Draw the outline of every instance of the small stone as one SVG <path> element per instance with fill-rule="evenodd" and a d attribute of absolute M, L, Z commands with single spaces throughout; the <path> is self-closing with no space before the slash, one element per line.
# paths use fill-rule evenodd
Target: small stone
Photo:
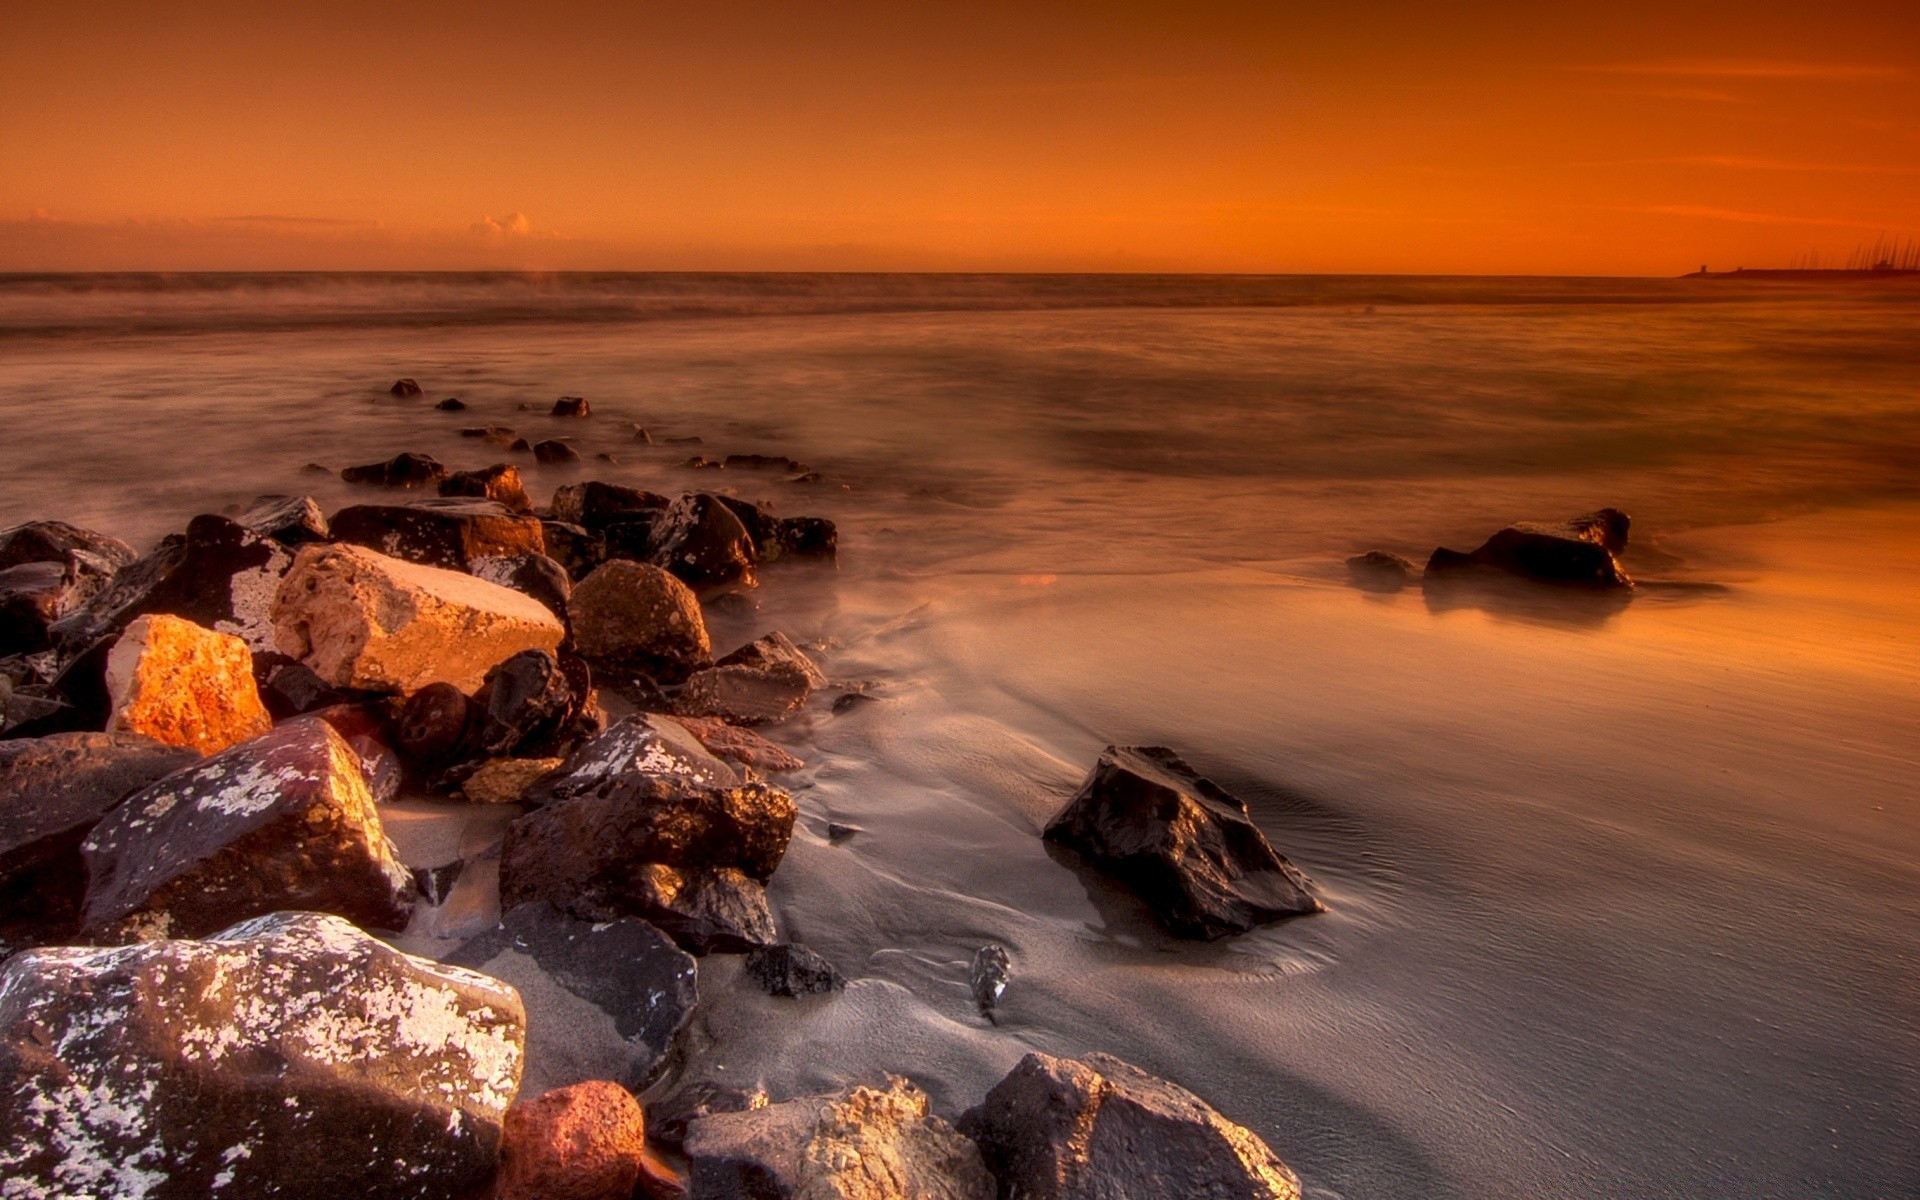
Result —
<path fill-rule="evenodd" d="M 748 1090 L 707 1080 L 699 1080 L 684 1085 L 670 1095 L 646 1106 L 647 1137 L 650 1141 L 676 1151 L 682 1148 L 690 1122 L 714 1113 L 750 1111 L 768 1106 L 768 1097 L 762 1089 Z"/>
<path fill-rule="evenodd" d="M 459 399 L 450 397 L 441 401 L 435 406 L 438 411 L 463 411 L 467 409 L 467 404 Z"/>
<path fill-rule="evenodd" d="M 491 804 L 520 803 L 533 785 L 562 766 L 564 758 L 500 758 L 489 760 L 466 778 L 460 786 L 465 799 L 472 803 Z"/>
<path fill-rule="evenodd" d="M 654 444 L 654 439 L 646 428 L 637 424 L 632 424 L 632 440 L 638 443 L 648 445 Z"/>
<path fill-rule="evenodd" d="M 393 383 L 389 390 L 390 395 L 405 398 L 414 398 L 422 395 L 422 390 L 419 384 L 412 378 L 400 378 Z"/>
<path fill-rule="evenodd" d="M 252 655 L 240 638 L 207 630 L 180 618 L 158 614 L 136 617 L 114 645 L 108 657 L 105 678 L 112 708 L 107 730 L 143 734 L 161 742 L 211 755 L 267 731 L 273 723 L 255 687 Z"/>
<path fill-rule="evenodd" d="M 549 439 L 533 443 L 531 448 L 537 460 L 543 463 L 559 463 L 577 461 L 580 457 L 578 451 L 564 441 Z"/>
<path fill-rule="evenodd" d="M 1371 550 L 1347 560 L 1346 564 L 1352 584 L 1363 590 L 1387 593 L 1400 591 L 1418 579 L 1419 568 L 1415 564 L 1401 556 L 1380 550 Z"/>
<path fill-rule="evenodd" d="M 591 415 L 591 407 L 588 401 L 582 397 L 562 396 L 554 404 L 549 415 L 560 417 L 584 418 Z"/>
<path fill-rule="evenodd" d="M 1005 948 L 996 944 L 988 944 L 978 951 L 970 964 L 969 975 L 970 990 L 981 1015 L 997 1023 L 994 1013 L 1011 977 L 1011 959 Z"/>
<path fill-rule="evenodd" d="M 753 454 L 730 454 L 725 457 L 724 466 L 730 469 L 782 470 L 792 472 L 802 472 L 811 469 L 788 456 Z"/>
<path fill-rule="evenodd" d="M 447 470 L 439 461 L 427 455 L 404 452 L 384 462 L 343 468 L 339 477 L 346 482 L 405 488 L 434 485 L 446 476 Z"/>
<path fill-rule="evenodd" d="M 826 959 L 808 947 L 787 943 L 757 949 L 747 955 L 744 961 L 746 971 L 772 995 L 782 997 L 829 993 L 846 987 L 846 980 Z"/>
<path fill-rule="evenodd" d="M 438 489 L 441 497 L 478 499 L 495 501 L 515 514 L 532 514 L 533 508 L 517 468 L 511 464 L 497 463 L 477 470 L 453 473 L 439 482 Z"/>
<path fill-rule="evenodd" d="M 466 760 L 477 752 L 479 714 L 473 702 L 460 688 L 445 682 L 435 682 L 421 688 L 408 697 L 398 722 L 397 745 L 410 761 L 429 772 Z"/>
<path fill-rule="evenodd" d="M 856 709 L 865 704 L 877 702 L 877 697 L 864 692 L 847 692 L 835 698 L 831 706 L 831 711 L 836 715 L 843 715 Z"/>
<path fill-rule="evenodd" d="M 556 650 L 566 632 L 554 613 L 528 596 L 464 574 L 400 561 L 357 546 L 306 546 L 280 587 L 272 607 L 278 650 L 311 666 L 322 679 L 337 686 L 406 693 L 436 682 L 447 682 L 465 692 L 477 691 L 494 665 L 525 649 Z"/>
<path fill-rule="evenodd" d="M 642 670 L 663 682 L 678 682 L 707 660 L 711 647 L 698 601 L 691 589 L 659 566 L 615 559 L 602 565 L 574 588 L 569 605 L 575 648 L 584 657 Z"/>

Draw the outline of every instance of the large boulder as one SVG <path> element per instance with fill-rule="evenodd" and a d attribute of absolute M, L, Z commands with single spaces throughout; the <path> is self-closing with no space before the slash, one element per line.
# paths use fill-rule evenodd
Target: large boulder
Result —
<path fill-rule="evenodd" d="M 530 1086 L 555 1087 L 601 1077 L 638 1091 L 667 1063 L 698 1001 L 696 962 L 656 928 L 641 920 L 627 918 L 595 922 L 572 917 L 544 902 L 511 907 L 498 928 L 473 938 L 445 960 L 516 985 L 529 1012 Z"/>
<path fill-rule="evenodd" d="M 131 564 L 138 556 L 133 548 L 123 541 L 57 520 L 39 520 L 0 530 L 0 570 L 27 563 L 44 562 L 66 563 L 75 551 L 91 556 L 104 563 L 107 574 Z"/>
<path fill-rule="evenodd" d="M 1121 1198 L 1206 1197 L 1222 1200 L 1300 1200 L 1299 1179 L 1257 1134 L 1226 1119 L 1194 1094 L 1106 1054 L 1092 1054 L 1079 1061 L 1031 1052 L 960 1121 L 960 1129 L 974 1139 L 997 1181 L 1000 1200 L 1117 1200 Z"/>
<path fill-rule="evenodd" d="M 76 927 L 86 882 L 80 844 L 97 822 L 132 795 L 200 758 L 193 750 L 166 745 L 135 733 L 67 732 L 41 738 L 0 741 L 0 915 L 1 920 L 34 937 L 67 938 Z M 0 934 L 0 940 L 13 941 L 17 935 Z"/>
<path fill-rule="evenodd" d="M 612 560 L 600 566 L 574 587 L 569 603 L 575 649 L 584 657 L 619 667 L 641 671 L 664 683 L 679 682 L 708 661 L 711 645 L 698 600 L 689 587 L 660 567 L 627 560 Z"/>
<path fill-rule="evenodd" d="M 1631 519 L 1618 509 L 1606 508 L 1559 523 L 1517 523 L 1494 534 L 1473 551 L 1465 554 L 1442 547 L 1435 550 L 1425 567 L 1425 579 L 1432 581 L 1478 570 L 1488 570 L 1544 582 L 1599 589 L 1632 588 L 1632 581 L 1615 557 L 1625 550 Z"/>
<path fill-rule="evenodd" d="M 475 559 L 545 553 L 546 543 L 539 519 L 516 512 L 494 499 L 444 497 L 405 504 L 352 506 L 338 511 L 331 520 L 332 530 L 336 540 L 373 549 L 385 555 L 428 566 L 465 571 Z"/>
<path fill-rule="evenodd" d="M 672 1173 L 647 1147 L 643 1108 L 624 1087 L 609 1081 L 594 1079 L 516 1102 L 507 1113 L 493 1200 L 632 1200 L 644 1177 Z"/>
<path fill-rule="evenodd" d="M 642 490 L 595 480 L 563 486 L 555 491 L 550 506 L 551 519 L 595 530 L 636 514 L 654 514 L 666 509 L 671 503 L 667 497 Z"/>
<path fill-rule="evenodd" d="M 717 660 L 713 667 L 695 671 L 674 698 L 675 712 L 692 717 L 717 717 L 732 723 L 746 725 L 779 720 L 798 710 L 813 692 L 827 683 L 818 668 L 785 634 L 775 631 Z"/>
<path fill-rule="evenodd" d="M 121 949 L 57 948 L 24 952 L 0 967 L 0 1194 L 54 1200 L 204 1200 L 208 1197 L 378 1196 L 386 1200 L 451 1200 L 484 1183 L 494 1167 L 503 1116 L 516 1094 L 523 1056 L 525 1018 L 514 990 L 487 977 L 401 954 L 333 916 L 282 913 L 234 925 L 206 941 L 164 940 Z"/>
<path fill-rule="evenodd" d="M 1258 925 L 1324 909 L 1303 873 L 1276 852 L 1250 816 L 1245 804 L 1201 776 L 1167 747 L 1109 747 L 1070 802 L 1045 826 L 1044 837 L 1081 853 L 1088 861 L 1129 885 L 1176 937 L 1208 939 L 1244 932 Z"/>
<path fill-rule="evenodd" d="M 138 793 L 95 825 L 81 846 L 89 878 L 82 917 L 87 928 L 107 937 L 156 930 L 172 936 L 203 936 L 236 920 L 291 908 L 336 913 L 369 928 L 402 930 L 412 910 L 412 883 L 386 837 L 357 755 L 330 725 L 314 716 L 286 722 L 265 735 L 177 771 Z"/>
<path fill-rule="evenodd" d="M 801 1098 L 748 1111 L 714 1113 L 690 1122 L 683 1145 L 694 1194 L 790 1200 L 994 1200 L 995 1186 L 974 1143 L 932 1113 L 925 1093 L 904 1079 L 890 1077 L 884 1087 L 856 1086 L 836 1095 Z"/>
<path fill-rule="evenodd" d="M 309 496 L 262 495 L 233 517 L 234 521 L 257 535 L 291 545 L 328 540 L 331 535 L 327 521 L 317 501 Z"/>
<path fill-rule="evenodd" d="M 735 588 L 754 586 L 755 546 L 745 525 L 721 498 L 708 493 L 690 493 L 682 496 L 662 512 L 652 534 L 652 562 L 671 572 L 702 596 L 716 595 Z"/>
<path fill-rule="evenodd" d="M 503 462 L 471 471 L 455 472 L 439 482 L 438 490 L 441 497 L 463 497 L 494 501 L 515 513 L 529 514 L 534 510 L 517 467 Z"/>
<path fill-rule="evenodd" d="M 136 617 L 109 652 L 104 676 L 112 708 L 107 730 L 143 734 L 170 745 L 189 747 L 203 754 L 215 753 L 268 731 L 273 722 L 255 686 L 252 655 L 240 638 L 207 630 L 187 620 L 162 613 Z"/>
<path fill-rule="evenodd" d="M 313 668 L 325 681 L 338 686 L 409 693 L 432 682 L 446 682 L 469 693 L 478 689 L 493 666 L 526 649 L 555 650 L 566 634 L 563 626 L 548 608 L 524 594 L 464 574 L 406 562 L 355 546 L 305 547 L 274 598 L 272 610 L 279 650 Z"/>
<path fill-rule="evenodd" d="M 752 539 L 757 563 L 766 564 L 785 558 L 832 560 L 837 554 L 837 530 L 832 520 L 816 517 L 779 517 L 769 506 L 725 496 L 715 496 L 740 520 Z"/>

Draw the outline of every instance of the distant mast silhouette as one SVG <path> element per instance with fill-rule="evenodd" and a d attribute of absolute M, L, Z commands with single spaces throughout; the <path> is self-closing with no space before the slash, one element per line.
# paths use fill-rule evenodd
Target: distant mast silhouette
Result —
<path fill-rule="evenodd" d="M 1849 255 L 1844 266 L 1826 266 L 1817 250 L 1796 257 L 1790 266 L 1783 268 L 1755 268 L 1737 267 L 1731 271 L 1712 272 L 1706 264 L 1682 278 L 1758 279 L 1822 279 L 1826 280 L 1887 278 L 1920 274 L 1920 240 L 1883 235 L 1870 245 L 1862 244 Z"/>

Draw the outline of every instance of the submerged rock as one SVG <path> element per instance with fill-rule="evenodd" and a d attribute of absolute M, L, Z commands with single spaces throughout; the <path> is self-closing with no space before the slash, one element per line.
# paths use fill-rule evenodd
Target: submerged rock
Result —
<path fill-rule="evenodd" d="M 1407 558 L 1380 550 L 1371 550 L 1347 560 L 1346 564 L 1351 582 L 1357 587 L 1364 590 L 1380 592 L 1397 592 L 1414 583 L 1419 577 L 1419 568 Z"/>
<path fill-rule="evenodd" d="M 452 473 L 438 484 L 439 495 L 450 498 L 473 498 L 494 501 L 516 514 L 532 514 L 533 507 L 517 468 L 511 464 L 497 463 L 477 470 Z"/>
<path fill-rule="evenodd" d="M 698 1003 L 696 961 L 646 921 L 626 918 L 595 922 L 574 918 L 545 902 L 510 907 L 498 928 L 469 941 L 445 961 L 478 970 L 517 986 L 529 1015 L 529 1056 L 541 1086 L 558 1086 L 596 1078 L 612 1079 L 627 1088 L 642 1089 L 670 1058 Z"/>
<path fill-rule="evenodd" d="M 1004 1200 L 1104 1200 L 1121 1197 L 1216 1197 L 1222 1200 L 1300 1200 L 1299 1179 L 1255 1133 L 1226 1119 L 1194 1094 L 1106 1054 L 1093 1054 L 1079 1061 L 1031 1052 L 958 1124 L 976 1142 Z"/>
<path fill-rule="evenodd" d="M 1074 850 L 1133 889 L 1172 933 L 1184 938 L 1213 939 L 1291 916 L 1324 911 L 1307 878 L 1275 850 L 1250 817 L 1244 804 L 1195 772 L 1169 748 L 1109 746 L 1075 796 L 1045 827 L 1044 837 Z"/>
<path fill-rule="evenodd" d="M 754 454 L 728 454 L 723 461 L 724 468 L 733 469 L 745 469 L 778 470 L 797 473 L 804 473 L 811 469 L 806 465 L 786 456 Z"/>
<path fill-rule="evenodd" d="M 591 407 L 588 401 L 582 397 L 564 396 L 556 400 L 550 412 L 551 416 L 581 418 L 591 416 Z"/>
<path fill-rule="evenodd" d="M 405 562 L 355 546 L 314 546 L 303 549 L 274 599 L 272 610 L 279 651 L 306 663 L 330 684 L 372 690 L 410 692 L 433 682 L 446 682 L 469 693 L 480 688 L 489 669 L 524 649 L 555 650 L 566 631 L 550 610 L 524 594 L 464 574 Z"/>
<path fill-rule="evenodd" d="M 549 439 L 533 443 L 531 449 L 538 461 L 544 463 L 556 463 L 576 461 L 580 458 L 578 451 L 564 441 Z"/>
<path fill-rule="evenodd" d="M 265 735 L 177 771 L 141 791 L 97 824 L 80 847 L 89 877 L 82 918 L 90 930 L 116 934 L 136 926 L 178 936 L 203 936 L 235 920 L 291 909 L 336 913 L 368 928 L 404 929 L 412 906 L 411 881 L 386 837 L 356 754 L 328 724 L 312 716 L 286 722 Z"/>
<path fill-rule="evenodd" d="M 422 395 L 422 388 L 413 378 L 399 378 L 388 390 L 391 395 L 404 398 L 415 398 Z"/>
<path fill-rule="evenodd" d="M 616 559 L 602 565 L 574 587 L 569 603 L 574 645 L 583 657 L 645 672 L 661 682 L 679 682 L 708 660 L 711 645 L 697 598 L 689 587 L 658 566 Z"/>
<path fill-rule="evenodd" d="M 458 497 L 442 497 L 401 505 L 357 505 L 339 511 L 331 521 L 336 539 L 372 549 L 393 558 L 451 570 L 467 570 L 475 559 L 545 553 L 544 531 L 538 519 L 516 512 L 495 500 Z"/>
<path fill-rule="evenodd" d="M 200 759 L 196 752 L 128 733 L 66 732 L 41 738 L 0 740 L 0 923 L 24 926 L 39 939 L 63 939 L 75 932 L 85 888 L 85 868 L 79 846 L 97 822 L 134 794 Z"/>
<path fill-rule="evenodd" d="M 904 1079 L 890 1076 L 884 1088 L 857 1086 L 835 1095 L 802 1098 L 743 1112 L 711 1114 L 690 1122 L 684 1144 L 694 1195 L 791 1198 L 795 1200 L 994 1200 L 995 1186 L 974 1143 L 932 1114 L 926 1094 Z"/>
<path fill-rule="evenodd" d="M 1469 554 L 1437 548 L 1426 565 L 1425 578 L 1430 581 L 1477 569 L 1487 569 L 1539 581 L 1595 588 L 1632 588 L 1632 581 L 1615 558 L 1626 547 L 1631 518 L 1617 509 L 1605 508 L 1559 524 L 1519 523 L 1497 532 Z"/>
<path fill-rule="evenodd" d="M 111 707 L 108 731 L 143 734 L 164 743 L 211 754 L 266 732 L 273 723 L 254 682 L 252 654 L 239 638 L 204 629 L 186 620 L 161 613 L 136 617 L 108 654 L 105 676 Z"/>
<path fill-rule="evenodd" d="M 325 541 L 331 537 L 330 527 L 318 503 L 310 496 L 263 495 L 257 498 L 234 517 L 235 522 L 260 537 L 272 539 L 286 545 L 299 545 L 314 541 Z"/>
<path fill-rule="evenodd" d="M 625 1088 L 608 1081 L 594 1079 L 516 1102 L 507 1112 L 492 1200 L 632 1200 L 644 1173 L 672 1172 L 646 1147 L 645 1120 L 641 1106 Z"/>
<path fill-rule="evenodd" d="M 340 478 L 345 482 L 404 488 L 435 485 L 447 475 L 446 467 L 431 456 L 409 452 L 403 452 L 384 462 L 342 468 Z"/>
<path fill-rule="evenodd" d="M 0 968 L 0 1176 L 8 1196 L 201 1200 L 207 1197 L 377 1196 L 394 1200 L 451 1200 L 484 1183 L 494 1166 L 503 1115 L 516 1094 L 523 1056 L 525 1017 L 513 989 L 481 975 L 401 954 L 337 918 L 311 913 L 283 913 L 231 926 L 206 941 L 163 940 L 119 949 L 61 948 L 23 952 Z"/>
<path fill-rule="evenodd" d="M 466 403 L 457 398 L 449 397 L 436 404 L 435 409 L 442 411 L 463 411 L 467 409 Z"/>
<path fill-rule="evenodd" d="M 785 997 L 830 993 L 845 988 L 846 980 L 832 964 L 818 953 L 803 945 L 784 943 L 756 949 L 747 955 L 744 961 L 745 970 L 771 995 Z"/>
<path fill-rule="evenodd" d="M 826 680 L 814 663 L 783 634 L 776 630 L 718 660 L 713 667 L 693 673 L 675 699 L 676 711 L 694 717 L 718 717 L 737 724 L 752 724 L 778 720 L 798 710 L 815 689 L 825 686 Z"/>
<path fill-rule="evenodd" d="M 687 493 L 662 513 L 654 535 L 653 562 L 673 573 L 697 592 L 708 596 L 735 587 L 754 587 L 755 547 L 745 526 L 721 498 L 707 493 Z"/>

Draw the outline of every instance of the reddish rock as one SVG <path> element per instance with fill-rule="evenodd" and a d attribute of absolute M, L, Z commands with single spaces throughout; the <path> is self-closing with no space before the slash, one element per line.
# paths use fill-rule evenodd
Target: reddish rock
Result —
<path fill-rule="evenodd" d="M 641 1175 L 641 1162 L 646 1153 L 644 1115 L 641 1106 L 623 1086 L 607 1081 L 587 1081 L 516 1102 L 505 1115 L 494 1200 L 630 1200 Z"/>
<path fill-rule="evenodd" d="M 394 558 L 445 569 L 466 570 L 474 559 L 544 553 L 546 542 L 539 520 L 514 511 L 496 500 L 459 497 L 442 497 L 401 505 L 358 505 L 341 510 L 332 519 L 332 533 L 337 540 L 367 547 Z"/>
<path fill-rule="evenodd" d="M 690 588 L 658 566 L 616 559 L 603 564 L 574 588 L 569 603 L 575 647 L 583 657 L 642 670 L 663 682 L 678 682 L 707 660 L 711 646 L 698 600 Z"/>
<path fill-rule="evenodd" d="M 588 401 L 582 397 L 564 396 L 555 401 L 549 415 L 560 417 L 584 418 L 591 415 L 591 407 Z"/>
<path fill-rule="evenodd" d="M 515 513 L 530 514 L 533 508 L 517 468 L 511 464 L 497 463 L 474 471 L 456 472 L 439 482 L 439 492 L 442 497 L 474 498 L 495 501 Z"/>
<path fill-rule="evenodd" d="M 105 677 L 112 708 L 108 731 L 143 734 L 166 744 L 185 747 L 210 755 L 266 732 L 273 724 L 254 683 L 252 654 L 239 638 L 206 630 L 185 619 L 155 613 L 134 619 L 108 655 Z"/>
<path fill-rule="evenodd" d="M 430 486 L 438 483 L 447 473 L 445 466 L 430 456 L 408 452 L 403 452 L 384 462 L 343 468 L 340 473 L 341 480 L 351 483 L 361 483 L 392 487 Z"/>
<path fill-rule="evenodd" d="M 774 631 L 718 660 L 713 667 L 692 673 L 675 699 L 675 711 L 693 717 L 717 717 L 740 725 L 778 720 L 798 710 L 814 690 L 825 685 L 825 678 L 811 660 L 783 634 Z"/>
<path fill-rule="evenodd" d="M 681 716 L 673 719 L 685 728 L 718 758 L 740 764 L 765 773 L 779 773 L 799 770 L 805 766 L 804 761 L 754 731 L 730 724 L 720 718 Z"/>

